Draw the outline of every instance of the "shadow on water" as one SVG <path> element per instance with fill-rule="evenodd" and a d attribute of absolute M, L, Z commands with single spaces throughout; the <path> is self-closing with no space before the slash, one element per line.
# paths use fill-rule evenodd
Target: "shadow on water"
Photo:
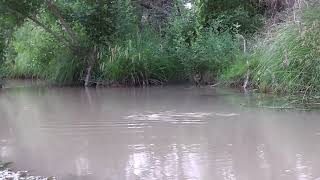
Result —
<path fill-rule="evenodd" d="M 0 159 L 14 162 L 18 168 L 29 170 L 43 176 L 54 175 L 63 180 L 82 180 L 137 179 L 146 180 L 159 179 L 258 180 L 286 180 L 315 179 L 320 177 L 320 159 L 318 155 L 320 151 L 320 129 L 319 112 L 315 111 L 309 112 L 291 110 L 283 111 L 268 109 L 246 107 L 241 104 L 261 100 L 254 95 L 245 95 L 229 90 L 206 88 L 186 88 L 181 86 L 175 87 L 99 89 L 63 88 L 20 88 L 0 93 Z"/>

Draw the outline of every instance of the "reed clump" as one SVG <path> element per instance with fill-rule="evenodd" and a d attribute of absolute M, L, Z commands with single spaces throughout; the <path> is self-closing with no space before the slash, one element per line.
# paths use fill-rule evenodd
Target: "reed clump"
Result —
<path fill-rule="evenodd" d="M 263 38 L 259 38 L 249 53 L 241 56 L 237 61 L 224 75 L 225 80 L 231 84 L 235 82 L 242 84 L 246 72 L 250 71 L 250 80 L 252 88 L 256 88 L 263 92 L 271 92 L 282 93 L 292 95 L 301 95 L 298 101 L 296 98 L 295 101 L 311 102 L 319 102 L 320 86 L 320 7 L 317 5 L 310 6 L 310 4 L 301 9 L 294 10 L 284 23 L 281 23 L 269 28 Z M 244 62 L 247 60 L 250 61 L 248 65 Z"/>

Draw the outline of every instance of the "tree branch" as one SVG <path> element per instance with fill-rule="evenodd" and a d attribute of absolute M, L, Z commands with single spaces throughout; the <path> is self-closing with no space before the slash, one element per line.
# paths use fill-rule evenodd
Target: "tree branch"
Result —
<path fill-rule="evenodd" d="M 13 12 L 14 13 L 16 13 L 30 20 L 42 28 L 48 33 L 55 39 L 59 42 L 64 44 L 65 45 L 69 47 L 70 45 L 68 41 L 62 36 L 61 36 L 52 30 L 44 24 L 35 18 L 35 17 L 28 15 L 25 14 L 16 9 L 9 7 L 11 6 L 6 5 L 8 9 L 9 10 Z"/>
<path fill-rule="evenodd" d="M 25 16 L 39 26 L 43 28 L 44 30 L 50 34 L 58 41 L 68 46 L 72 45 L 70 43 L 70 42 L 63 37 L 59 35 L 52 30 L 48 27 L 43 24 L 43 23 L 39 21 L 35 18 L 30 16 Z"/>
<path fill-rule="evenodd" d="M 79 45 L 79 42 L 76 35 L 72 29 L 62 16 L 60 11 L 56 5 L 51 1 L 53 0 L 48 0 L 48 8 L 51 13 L 55 16 L 57 17 L 60 22 L 61 25 L 65 31 L 70 37 L 73 44 L 75 45 Z"/>

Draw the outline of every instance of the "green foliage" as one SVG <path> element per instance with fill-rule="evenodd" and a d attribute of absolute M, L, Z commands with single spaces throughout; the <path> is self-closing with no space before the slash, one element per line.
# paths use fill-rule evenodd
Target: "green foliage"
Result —
<path fill-rule="evenodd" d="M 320 8 L 309 8 L 304 13 L 302 17 L 303 24 L 288 22 L 276 28 L 271 35 L 260 41 L 247 58 L 251 66 L 247 66 L 245 62 L 240 58 L 239 63 L 235 63 L 225 74 L 226 79 L 229 80 L 238 81 L 244 78 L 247 70 L 250 69 L 252 82 L 262 91 L 285 92 L 291 94 L 301 93 L 307 96 L 315 97 L 319 95 L 320 81 L 320 20 L 319 16 L 320 12 Z"/>
<path fill-rule="evenodd" d="M 102 81 L 106 80 L 110 83 L 116 83 L 134 85 L 141 85 L 160 84 L 167 81 L 175 78 L 178 73 L 176 67 L 175 61 L 170 59 L 168 55 L 164 50 L 160 39 L 154 34 L 149 33 L 152 31 L 143 33 L 143 36 L 139 34 L 134 38 L 130 40 L 125 41 L 107 49 L 105 51 L 98 68 L 99 72 L 97 78 Z"/>
<path fill-rule="evenodd" d="M 295 24 L 288 24 L 278 29 L 272 37 L 248 54 L 241 53 L 240 45 L 237 38 L 240 34 L 247 37 L 255 33 L 262 24 L 262 13 L 260 1 L 234 0 L 197 0 L 193 9 L 187 10 L 182 8 L 186 1 L 179 1 L 167 9 L 155 8 L 151 6 L 146 9 L 137 1 L 125 0 L 102 0 L 98 1 L 84 0 L 60 0 L 52 1 L 58 12 L 51 9 L 48 1 L 30 0 L 0 0 L 0 63 L 4 64 L 0 69 L 0 74 L 4 74 L 9 77 L 42 78 L 61 83 L 77 82 L 82 79 L 89 63 L 90 48 L 95 47 L 99 48 L 97 54 L 98 59 L 93 69 L 92 81 L 120 84 L 139 85 L 159 84 L 175 80 L 193 80 L 195 76 L 200 76 L 203 83 L 210 83 L 216 81 L 219 77 L 225 81 L 231 81 L 242 82 L 247 72 L 251 71 L 251 80 L 261 89 L 296 92 L 314 92 L 319 86 L 319 30 L 319 11 L 313 8 L 303 14 L 303 25 Z M 160 17 L 159 21 L 169 23 L 161 23 L 161 27 L 154 27 L 154 23 L 145 21 L 150 15 L 149 11 L 153 11 L 152 18 Z M 161 13 L 164 9 L 167 13 Z"/>
<path fill-rule="evenodd" d="M 55 43 L 53 39 L 48 36 L 41 28 L 35 27 L 30 23 L 26 23 L 25 25 L 20 28 L 14 33 L 14 37 L 13 46 L 16 53 L 17 51 L 17 56 L 15 57 L 12 74 L 13 77 L 42 77 L 49 61 L 52 58 L 55 51 L 58 47 L 57 43 Z"/>
<path fill-rule="evenodd" d="M 193 13 L 182 16 L 179 16 L 172 20 L 167 36 L 167 45 L 168 51 L 173 58 L 173 59 L 177 59 L 183 71 L 185 79 L 193 80 L 195 75 L 200 75 L 204 83 L 208 83 L 216 80 L 217 76 L 229 66 L 234 60 L 236 54 L 238 53 L 239 49 L 230 28 L 226 27 L 223 31 L 219 29 L 220 25 L 212 23 L 210 27 L 201 29 L 196 18 Z"/>
<path fill-rule="evenodd" d="M 229 66 L 221 75 L 219 80 L 225 84 L 225 85 L 235 87 L 242 87 L 247 77 L 247 76 L 249 72 L 249 82 L 249 86 L 254 87 L 256 84 L 253 82 L 252 84 L 252 77 L 254 74 L 256 69 L 260 62 L 261 54 L 260 55 L 261 52 L 256 49 L 255 49 L 251 52 L 247 53 L 239 52 L 236 56 L 234 63 Z"/>
<path fill-rule="evenodd" d="M 2 34 L 0 34 L 0 64 L 2 64 L 4 60 L 5 48 L 6 48 L 5 39 L 4 35 Z"/>
<path fill-rule="evenodd" d="M 207 27 L 214 23 L 215 25 L 219 24 L 219 29 L 223 31 L 227 28 L 228 29 L 232 28 L 232 27 L 236 26 L 236 33 L 245 34 L 251 34 L 257 31 L 263 24 L 262 18 L 259 12 L 259 1 L 237 0 L 198 0 L 198 7 L 199 20 L 203 26 Z"/>
<path fill-rule="evenodd" d="M 245 75 L 247 72 L 249 68 L 249 67 L 246 62 L 248 60 L 249 56 L 250 55 L 244 54 L 241 54 L 237 55 L 235 59 L 236 59 L 234 63 L 223 72 L 220 78 L 222 79 L 219 79 L 223 81 L 226 83 L 238 86 L 244 81 Z"/>
<path fill-rule="evenodd" d="M 190 46 L 196 39 L 198 35 L 198 32 L 200 28 L 197 21 L 196 16 L 191 12 L 182 12 L 184 13 L 180 16 L 173 17 L 170 22 L 170 24 L 166 31 L 166 36 L 169 46 L 175 47 L 174 48 L 174 49 L 178 48 L 181 46 L 188 45 Z"/>
<path fill-rule="evenodd" d="M 232 16 L 221 12 L 220 16 L 210 22 L 210 26 L 203 28 L 197 19 L 196 12 L 182 9 L 173 16 L 165 32 L 158 36 L 155 28 L 147 24 L 142 24 L 140 11 L 131 0 L 101 1 L 97 3 L 85 0 L 70 1 L 66 0 L 57 0 L 56 4 L 76 35 L 80 42 L 78 50 L 70 49 L 64 46 L 41 26 L 37 26 L 30 22 L 24 23 L 14 34 L 14 39 L 11 45 L 13 50 L 9 55 L 5 67 L 11 69 L 7 75 L 11 77 L 42 78 L 52 80 L 61 83 L 77 81 L 83 76 L 90 46 L 97 45 L 99 50 L 99 60 L 94 68 L 93 81 L 123 84 L 138 85 L 158 84 L 175 80 L 192 80 L 194 75 L 201 74 L 203 82 L 211 82 L 234 61 L 239 49 L 233 35 L 239 28 L 232 25 L 238 20 L 230 20 L 242 15 L 244 19 L 248 17 L 240 12 Z M 60 23 L 44 6 L 44 10 L 38 13 L 41 22 L 45 23 L 56 33 L 67 39 L 66 33 L 59 29 Z"/>
<path fill-rule="evenodd" d="M 237 8 L 238 9 L 224 11 L 215 16 L 209 20 L 208 19 L 208 24 L 212 26 L 213 23 L 218 30 L 223 31 L 229 29 L 231 29 L 233 33 L 238 33 L 246 35 L 255 33 L 263 25 L 262 16 L 258 14 L 252 15 L 241 7 Z"/>
<path fill-rule="evenodd" d="M 17 54 L 14 58 L 6 62 L 5 68 L 7 76 L 14 78 L 39 78 L 51 80 L 60 83 L 67 83 L 74 82 L 78 81 L 81 73 L 84 66 L 83 61 L 83 57 L 78 57 L 84 54 L 76 55 L 56 41 L 50 36 L 42 29 L 38 27 L 35 27 L 31 22 L 27 22 L 17 30 L 14 34 L 14 38 L 12 42 L 13 53 Z"/>
<path fill-rule="evenodd" d="M 45 1 L 41 0 L 0 0 L 0 12 L 13 15 L 17 17 L 26 18 L 21 16 L 28 16 L 32 14 L 37 12 L 37 10 L 42 7 Z"/>
<path fill-rule="evenodd" d="M 59 49 L 56 53 L 54 57 L 49 63 L 47 69 L 45 73 L 45 79 L 51 80 L 53 82 L 60 84 L 71 84 L 80 82 L 80 79 L 82 76 L 85 65 L 85 61 L 84 57 L 87 55 L 83 55 L 83 52 L 79 52 L 79 54 L 75 54 L 75 53 L 65 49 Z"/>
<path fill-rule="evenodd" d="M 115 19 L 113 20 L 115 21 L 114 25 L 115 31 L 114 29 L 113 39 L 118 42 L 121 41 L 125 41 L 131 38 L 135 38 L 137 32 L 139 32 L 139 22 L 138 18 L 140 11 L 136 8 L 131 0 L 123 0 L 121 1 L 117 0 L 113 5 L 111 10 L 114 15 Z"/>
<path fill-rule="evenodd" d="M 256 71 L 255 80 L 260 87 L 261 88 L 269 88 L 275 91 L 296 92 L 302 92 L 308 94 L 313 94 L 318 92 L 320 85 L 320 63 L 320 53 L 319 49 L 320 43 L 320 19 L 313 19 L 320 13 L 320 9 L 312 10 L 315 16 L 310 17 L 306 16 L 303 24 L 304 28 L 302 28 L 297 24 L 288 24 L 281 28 L 276 32 L 276 36 L 274 36 L 266 46 L 264 51 L 261 51 L 261 58 L 260 63 Z M 311 12 L 308 10 L 307 14 Z"/>
<path fill-rule="evenodd" d="M 180 47 L 177 51 L 177 57 L 184 68 L 187 77 L 193 77 L 194 75 L 199 74 L 204 78 L 205 75 L 207 79 L 202 79 L 206 82 L 211 82 L 215 80 L 217 76 L 229 66 L 234 60 L 237 53 L 237 47 L 232 35 L 228 32 L 218 33 L 211 30 L 207 30 L 189 47 Z"/>
<path fill-rule="evenodd" d="M 14 17 L 5 15 L 1 15 L 3 16 L 0 16 L 0 66 L 5 60 L 5 56 L 7 48 L 8 41 L 10 40 L 10 35 L 11 35 L 14 28 L 16 19 Z"/>
<path fill-rule="evenodd" d="M 101 0 L 97 2 L 89 0 L 78 0 L 74 1 L 66 0 L 59 0 L 57 3 L 58 7 L 63 10 L 63 14 L 68 22 L 75 22 L 81 26 L 84 30 L 86 35 L 87 35 L 90 42 L 89 43 L 105 44 L 105 43 L 109 42 L 111 37 L 115 30 L 115 23 L 113 22 L 116 15 L 112 8 L 115 1 L 111 0 Z"/>

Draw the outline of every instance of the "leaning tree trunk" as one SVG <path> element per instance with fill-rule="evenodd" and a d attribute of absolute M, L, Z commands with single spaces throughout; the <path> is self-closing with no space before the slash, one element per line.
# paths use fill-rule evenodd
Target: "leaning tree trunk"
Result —
<path fill-rule="evenodd" d="M 89 54 L 87 67 L 86 72 L 84 86 L 87 87 L 90 85 L 90 80 L 92 72 L 92 70 L 96 62 L 98 57 L 97 56 L 98 50 L 97 52 L 97 47 L 95 46 L 90 50 Z"/>

